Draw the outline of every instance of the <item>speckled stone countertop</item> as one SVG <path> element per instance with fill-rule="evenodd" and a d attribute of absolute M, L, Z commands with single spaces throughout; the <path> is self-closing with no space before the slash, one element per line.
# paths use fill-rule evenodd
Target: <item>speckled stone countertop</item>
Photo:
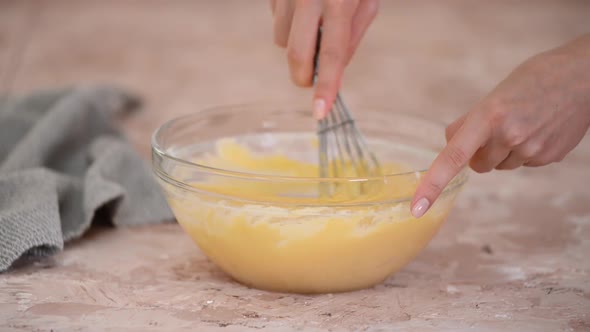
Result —
<path fill-rule="evenodd" d="M 473 175 L 446 224 L 428 247 L 407 267 L 377 287 L 352 293 L 310 296 L 271 293 L 247 288 L 235 283 L 213 266 L 176 224 L 128 229 L 97 228 L 53 258 L 0 275 L 0 331 L 147 331 L 151 330 L 238 331 L 256 330 L 481 331 L 590 331 L 590 140 L 588 136 L 564 162 L 543 168 Z M 146 110 L 123 124 L 131 141 L 148 158 L 150 133 L 166 119 L 209 105 L 286 98 L 309 98 L 309 91 L 294 89 L 287 80 L 284 56 L 270 42 L 270 19 L 266 1 L 104 1 L 100 2 L 9 0 L 0 2 L 0 87 L 3 92 L 24 92 L 36 88 L 85 82 L 114 82 L 134 90 L 146 97 Z M 406 4 L 402 1 L 382 1 L 382 10 L 346 76 L 344 90 L 352 106 L 368 105 L 418 113 L 447 123 L 467 110 L 515 66 L 529 56 L 590 30 L 590 1 L 501 1 L 487 2 L 431 0 Z"/>

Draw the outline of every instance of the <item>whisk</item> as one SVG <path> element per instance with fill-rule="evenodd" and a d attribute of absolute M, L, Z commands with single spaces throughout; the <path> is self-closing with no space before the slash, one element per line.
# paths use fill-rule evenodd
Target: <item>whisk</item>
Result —
<path fill-rule="evenodd" d="M 319 174 L 321 178 L 336 177 L 369 177 L 379 175 L 381 172 L 380 164 L 374 153 L 370 150 L 364 137 L 357 128 L 351 113 L 338 92 L 331 110 L 326 117 L 318 121 L 319 157 Z M 314 62 L 314 83 L 317 79 L 319 62 L 319 51 L 321 39 L 321 27 L 318 32 L 315 57 Z M 334 186 L 330 186 L 328 182 L 325 182 L 321 189 L 324 195 L 334 193 Z"/>

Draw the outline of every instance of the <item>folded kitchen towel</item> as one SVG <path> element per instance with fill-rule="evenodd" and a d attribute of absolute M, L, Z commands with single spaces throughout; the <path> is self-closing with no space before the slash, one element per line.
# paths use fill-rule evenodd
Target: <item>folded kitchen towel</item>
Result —
<path fill-rule="evenodd" d="M 92 222 L 107 221 L 116 226 L 127 226 L 162 222 L 173 220 L 172 214 L 146 163 L 131 147 L 114 125 L 116 117 L 132 111 L 139 103 L 138 99 L 114 87 L 100 86 L 40 92 L 24 97 L 0 97 L 0 271 L 6 271 L 17 259 L 51 255 L 62 250 L 65 242 L 81 237 L 90 227 Z"/>

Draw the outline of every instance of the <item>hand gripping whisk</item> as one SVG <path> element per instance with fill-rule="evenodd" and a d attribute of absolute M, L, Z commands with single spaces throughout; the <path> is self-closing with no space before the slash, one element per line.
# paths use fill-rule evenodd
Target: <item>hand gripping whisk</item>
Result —
<path fill-rule="evenodd" d="M 319 157 L 319 174 L 321 178 L 336 177 L 369 177 L 381 175 L 381 167 L 375 155 L 369 148 L 365 139 L 356 126 L 353 117 L 338 92 L 332 108 L 326 117 L 318 121 Z M 314 82 L 317 80 L 321 34 L 321 27 L 318 33 L 314 63 Z M 336 188 L 327 180 L 322 186 L 321 195 L 332 195 Z"/>

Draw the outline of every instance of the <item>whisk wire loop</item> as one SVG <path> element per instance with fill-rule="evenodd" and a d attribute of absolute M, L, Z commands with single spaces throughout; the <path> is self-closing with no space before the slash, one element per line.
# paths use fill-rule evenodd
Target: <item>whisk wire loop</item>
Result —
<path fill-rule="evenodd" d="M 318 121 L 318 127 L 317 132 L 319 143 L 319 174 L 321 178 L 338 177 L 369 177 L 379 175 L 381 171 L 381 167 L 375 155 L 370 149 L 364 137 L 355 125 L 355 121 L 339 93 L 337 93 L 332 108 L 326 117 Z M 314 84 L 317 80 L 319 61 L 319 51 L 321 40 L 321 28 L 319 29 L 316 44 L 316 52 L 314 62 Z M 336 189 L 325 182 L 321 189 L 323 195 L 332 195 Z"/>

